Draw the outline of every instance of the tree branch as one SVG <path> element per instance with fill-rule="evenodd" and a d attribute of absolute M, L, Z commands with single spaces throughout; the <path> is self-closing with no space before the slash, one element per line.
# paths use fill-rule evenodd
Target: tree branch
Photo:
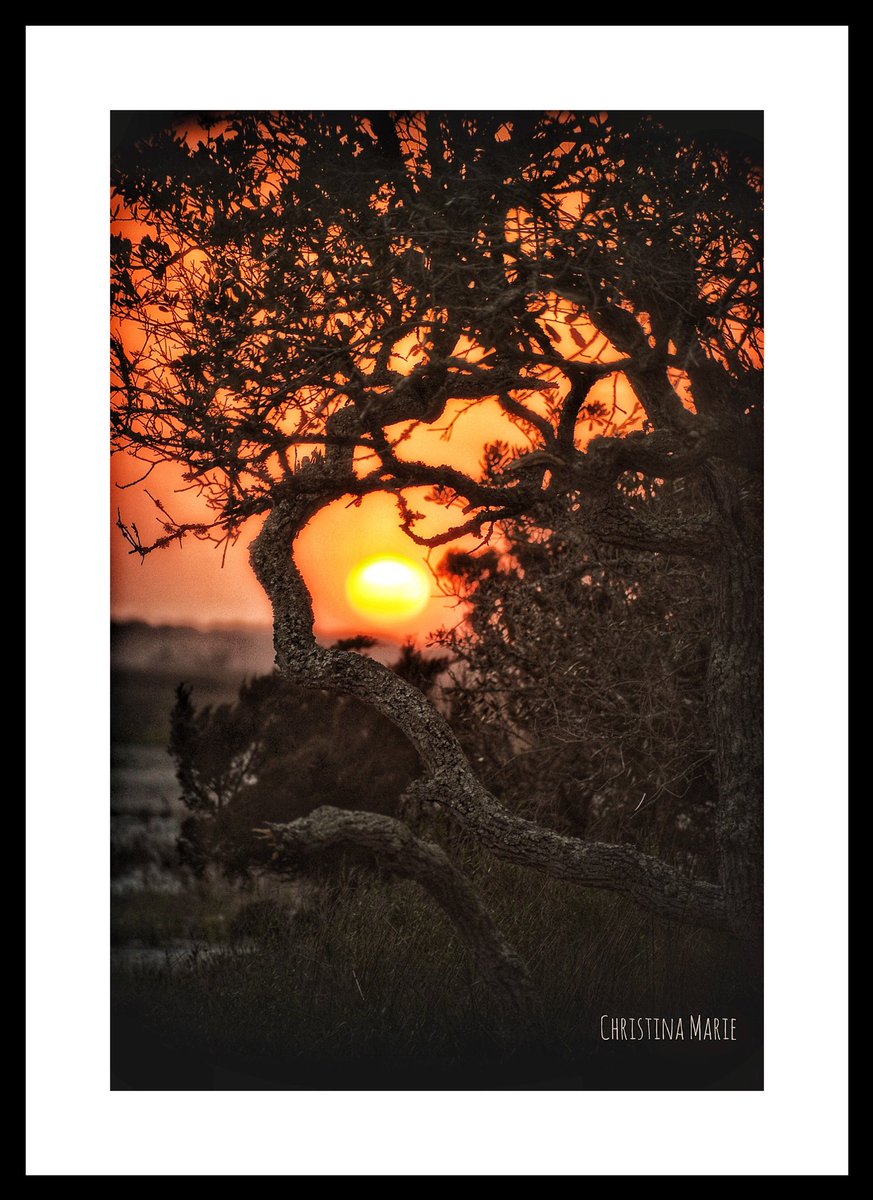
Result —
<path fill-rule="evenodd" d="M 715 517 L 700 513 L 675 515 L 663 518 L 634 509 L 614 491 L 589 496 L 585 504 L 580 507 L 580 516 L 585 527 L 594 538 L 614 546 L 650 552 L 688 556 L 704 560 L 713 558 L 718 551 L 720 526 Z"/>
<path fill-rule="evenodd" d="M 279 857 L 275 865 L 296 864 L 303 860 L 323 856 L 336 849 L 363 850 L 373 855 L 374 869 L 417 882 L 438 902 L 454 925 L 486 981 L 496 990 L 506 995 L 518 1009 L 527 1009 L 533 997 L 533 986 L 525 965 L 501 933 L 470 880 L 462 874 L 438 845 L 415 837 L 404 823 L 392 817 L 368 812 L 354 812 L 323 806 L 306 817 L 287 824 L 268 824 L 262 835 L 268 838 Z"/>
<path fill-rule="evenodd" d="M 510 813 L 480 784 L 447 721 L 420 692 L 377 661 L 354 653 L 324 649 L 314 639 L 311 597 L 293 558 L 293 540 L 319 507 L 319 501 L 291 496 L 275 507 L 250 548 L 251 565 L 273 604 L 276 665 L 283 676 L 306 686 L 350 693 L 376 708 L 401 730 L 419 754 L 426 774 L 416 787 L 417 796 L 445 806 L 496 856 L 584 886 L 623 892 L 647 910 L 691 924 L 721 928 L 725 923 L 721 891 L 715 885 L 688 877 L 662 861 L 625 846 L 591 842 L 563 836 Z"/>

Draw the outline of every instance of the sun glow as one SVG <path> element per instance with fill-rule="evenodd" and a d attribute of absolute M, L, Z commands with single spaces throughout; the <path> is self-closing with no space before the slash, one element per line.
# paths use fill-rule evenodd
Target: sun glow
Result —
<path fill-rule="evenodd" d="M 384 623 L 410 618 L 422 612 L 431 598 L 431 580 L 422 566 L 412 559 L 394 553 L 375 555 L 360 562 L 349 573 L 346 584 L 346 591 L 349 602 L 358 613 Z"/>

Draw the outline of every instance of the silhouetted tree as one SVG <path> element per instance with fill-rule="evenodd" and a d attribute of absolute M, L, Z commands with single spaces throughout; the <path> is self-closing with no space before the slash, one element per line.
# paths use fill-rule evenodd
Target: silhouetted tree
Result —
<path fill-rule="evenodd" d="M 762 190 L 758 168 L 738 156 L 675 134 L 645 114 L 309 114 L 284 112 L 203 116 L 200 130 L 166 131 L 117 153 L 112 169 L 119 233 L 113 238 L 113 428 L 115 444 L 145 462 L 179 461 L 212 510 L 200 524 L 178 524 L 164 508 L 164 535 L 150 546 L 120 520 L 133 552 L 143 553 L 186 535 L 232 539 L 249 516 L 267 514 L 250 560 L 273 605 L 277 670 L 291 682 L 353 695 L 386 715 L 409 739 L 421 759 L 418 799 L 447 807 L 494 854 L 582 885 L 617 890 L 663 916 L 757 934 L 762 912 L 761 708 Z M 366 656 L 317 645 L 309 593 L 294 562 L 294 539 L 316 512 L 334 500 L 383 491 L 396 496 L 402 527 L 419 544 L 442 545 L 521 516 L 548 531 L 557 503 L 593 545 L 686 561 L 706 580 L 709 646 L 704 698 L 717 797 L 718 879 L 703 880 L 634 847 L 561 834 L 510 811 L 483 785 L 441 713 L 407 681 Z M 403 436 L 410 423 L 437 424 L 451 398 L 473 404 L 491 396 L 528 436 L 528 452 L 492 456 L 482 477 L 403 458 Z M 413 495 L 423 487 L 443 503 L 451 525 L 438 535 L 422 534 Z M 687 485 L 683 504 L 653 485 L 681 480 Z"/>

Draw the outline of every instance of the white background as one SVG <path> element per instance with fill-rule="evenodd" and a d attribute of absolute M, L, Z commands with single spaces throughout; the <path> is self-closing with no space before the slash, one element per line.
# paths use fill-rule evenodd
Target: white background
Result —
<path fill-rule="evenodd" d="M 240 27 L 30 26 L 27 39 L 28 787 L 29 841 L 28 1173 L 36 1175 L 481 1175 L 842 1174 L 846 1172 L 846 872 L 847 44 L 846 26 L 478 26 Z M 107 355 L 108 134 L 110 109 L 312 108 L 765 109 L 766 119 L 767 390 L 767 844 L 766 1087 L 763 1093 L 500 1092 L 486 1093 L 109 1092 L 108 1059 L 108 941 L 109 641 Z"/>

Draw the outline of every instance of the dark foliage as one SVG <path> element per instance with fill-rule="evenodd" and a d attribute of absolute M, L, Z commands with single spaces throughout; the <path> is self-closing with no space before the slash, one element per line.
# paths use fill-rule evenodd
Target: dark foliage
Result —
<path fill-rule="evenodd" d="M 183 822 L 180 851 L 184 863 L 201 875 L 211 862 L 230 876 L 246 878 L 255 864 L 268 865 L 251 830 L 268 822 L 288 822 L 325 805 L 395 814 L 400 795 L 417 772 L 417 757 L 405 738 L 384 718 L 354 698 L 296 687 L 273 675 L 255 678 L 240 686 L 238 702 L 196 709 L 189 686 L 180 684 L 172 717 L 170 752 L 175 760 L 181 796 L 191 815 Z"/>
<path fill-rule="evenodd" d="M 538 520 L 550 529 L 520 520 L 503 523 L 497 545 L 478 553 L 448 551 L 440 567 L 445 586 L 469 606 L 465 622 L 440 632 L 438 641 L 452 652 L 451 682 L 446 689 L 454 726 L 482 780 L 507 806 L 562 831 L 601 840 L 624 842 L 713 871 L 714 799 L 712 741 L 705 701 L 706 670 L 710 647 L 707 584 L 698 569 L 679 558 L 599 547 L 581 530 L 571 508 L 555 506 Z M 658 486 L 657 503 L 682 507 L 681 488 Z M 638 504 L 651 501 L 635 485 Z"/>

